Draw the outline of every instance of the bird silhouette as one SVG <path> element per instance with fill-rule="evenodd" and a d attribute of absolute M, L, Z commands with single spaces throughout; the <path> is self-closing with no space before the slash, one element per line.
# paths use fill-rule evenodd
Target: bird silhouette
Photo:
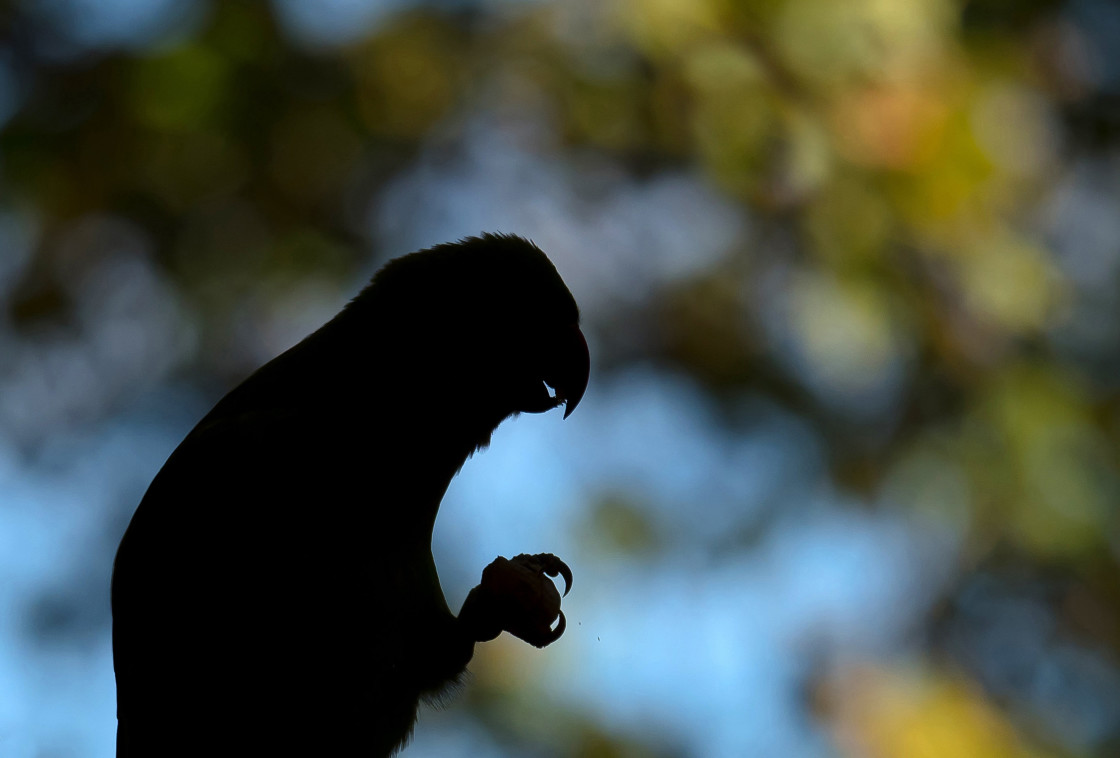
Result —
<path fill-rule="evenodd" d="M 114 663 L 118 690 L 117 756 L 390 755 L 408 741 L 421 699 L 437 697 L 460 679 L 476 644 L 506 630 L 541 648 L 564 632 L 559 593 L 547 575 L 573 580 L 566 564 L 548 553 L 495 559 L 456 617 L 443 596 L 431 551 L 432 530 L 444 491 L 471 453 L 487 445 L 496 426 L 513 414 L 565 407 L 565 417 L 576 408 L 588 383 L 589 357 L 575 301 L 545 253 L 518 236 L 485 234 L 406 255 L 387 263 L 337 316 L 291 349 L 267 363 L 219 401 L 174 451 L 147 490 L 119 546 L 112 583 Z"/>

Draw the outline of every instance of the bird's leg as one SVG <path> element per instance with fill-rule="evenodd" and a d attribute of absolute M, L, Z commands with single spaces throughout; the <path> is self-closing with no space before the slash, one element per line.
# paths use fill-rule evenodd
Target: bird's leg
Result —
<path fill-rule="evenodd" d="M 565 630 L 565 618 L 560 608 L 561 596 L 553 582 L 546 577 L 560 575 L 565 579 L 565 596 L 572 585 L 572 574 L 567 565 L 551 553 L 533 555 L 521 554 L 510 560 L 499 557 L 484 569 L 481 583 L 469 592 L 459 615 L 460 623 L 464 625 L 471 637 L 477 641 L 487 641 L 506 631 L 535 646 L 543 648 L 558 639 Z M 558 619 L 557 625 L 554 630 L 551 625 Z"/>

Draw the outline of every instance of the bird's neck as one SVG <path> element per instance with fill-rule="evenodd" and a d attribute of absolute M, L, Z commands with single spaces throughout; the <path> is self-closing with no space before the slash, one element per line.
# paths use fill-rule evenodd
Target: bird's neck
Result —
<path fill-rule="evenodd" d="M 339 447 L 340 455 L 357 470 L 354 475 L 360 482 L 361 472 L 375 469 L 396 480 L 390 491 L 408 493 L 413 513 L 401 526 L 409 531 L 408 541 L 430 540 L 441 499 L 453 478 L 474 452 L 488 445 L 492 433 L 504 418 L 503 412 L 486 407 L 485 394 L 447 379 L 451 372 L 416 363 L 431 354 L 413 345 L 403 352 L 399 342 L 362 328 L 354 319 L 336 319 L 261 368 L 216 406 L 210 417 L 222 418 L 249 413 L 290 412 L 322 425 L 321 439 Z"/>

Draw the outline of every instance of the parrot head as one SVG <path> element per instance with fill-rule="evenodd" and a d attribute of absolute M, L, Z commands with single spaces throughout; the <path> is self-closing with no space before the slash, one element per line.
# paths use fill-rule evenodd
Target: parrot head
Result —
<path fill-rule="evenodd" d="M 578 305 L 548 257 L 530 241 L 514 235 L 484 234 L 402 256 L 387 263 L 348 309 L 375 309 L 372 319 L 391 325 L 393 360 L 405 363 L 409 381 L 454 386 L 456 401 L 476 408 L 495 423 L 515 413 L 541 413 L 563 405 L 565 419 L 574 411 L 584 394 L 589 379 L 590 361 L 587 343 L 579 326 L 580 316 Z"/>

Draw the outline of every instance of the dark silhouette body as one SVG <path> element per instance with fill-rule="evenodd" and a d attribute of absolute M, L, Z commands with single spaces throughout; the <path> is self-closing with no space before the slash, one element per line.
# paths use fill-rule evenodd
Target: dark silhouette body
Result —
<path fill-rule="evenodd" d="M 420 700 L 456 681 L 472 656 L 474 643 L 507 629 L 542 647 L 559 635 L 547 629 L 560 607 L 547 593 L 505 606 L 499 584 L 482 582 L 457 618 L 446 605 L 431 554 L 431 535 L 441 498 L 455 473 L 503 419 L 519 411 L 540 412 L 556 406 L 543 381 L 574 409 L 586 385 L 588 364 L 575 302 L 544 255 L 522 239 L 486 235 L 407 256 L 390 263 L 337 318 L 262 368 L 222 399 L 177 448 L 152 483 L 121 542 L 113 578 L 113 644 L 118 687 L 118 756 L 222 755 L 388 755 L 408 739 Z M 567 573 L 562 564 L 522 557 L 535 575 Z"/>

